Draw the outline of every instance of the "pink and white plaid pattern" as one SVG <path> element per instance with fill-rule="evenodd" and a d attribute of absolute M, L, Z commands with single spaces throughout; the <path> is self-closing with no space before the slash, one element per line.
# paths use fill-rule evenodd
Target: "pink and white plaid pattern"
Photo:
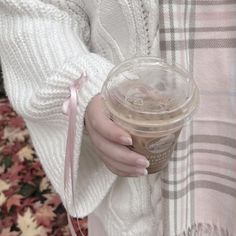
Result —
<path fill-rule="evenodd" d="M 163 177 L 163 192 L 166 199 L 165 204 L 166 229 L 170 230 L 164 235 L 205 235 L 209 236 L 236 235 L 236 226 L 235 222 L 236 216 L 236 0 L 160 0 L 160 38 L 161 56 L 173 64 L 179 64 L 189 70 L 200 89 L 200 106 L 192 122 L 185 127 L 181 134 L 180 140 L 169 166 L 168 170 Z M 188 229 L 184 234 L 181 230 Z"/>

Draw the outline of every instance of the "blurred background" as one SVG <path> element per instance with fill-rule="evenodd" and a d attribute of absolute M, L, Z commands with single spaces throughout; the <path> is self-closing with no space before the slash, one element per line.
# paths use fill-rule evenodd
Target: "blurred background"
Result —
<path fill-rule="evenodd" d="M 2 75 L 1 64 L 0 67 L 0 97 L 6 96 L 5 95 L 5 94 L 3 86 L 3 80 Z"/>

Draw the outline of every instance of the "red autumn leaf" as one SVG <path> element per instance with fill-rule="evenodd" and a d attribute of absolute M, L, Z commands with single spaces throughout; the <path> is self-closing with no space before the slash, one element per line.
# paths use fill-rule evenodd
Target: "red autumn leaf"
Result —
<path fill-rule="evenodd" d="M 2 114 L 6 113 L 11 112 L 11 108 L 9 107 L 8 103 L 1 103 L 0 106 L 0 114 Z"/>
<path fill-rule="evenodd" d="M 35 160 L 32 164 L 31 166 L 32 174 L 35 175 L 43 177 L 45 176 L 45 172 L 43 171 L 41 163 L 36 159 L 37 160 L 33 159 Z"/>
<path fill-rule="evenodd" d="M 12 147 L 9 145 L 6 146 L 5 145 L 2 151 L 2 154 L 6 156 L 7 155 L 13 154 L 12 153 Z"/>
<path fill-rule="evenodd" d="M 27 184 L 34 184 L 33 179 L 34 175 L 32 175 L 31 171 L 27 171 L 26 173 L 22 174 L 22 175 L 21 177 L 22 181 L 29 183 Z"/>
<path fill-rule="evenodd" d="M 9 172 L 13 175 L 11 176 L 16 175 L 20 174 L 18 173 L 20 172 L 25 168 L 24 165 L 22 165 L 18 163 L 16 164 L 15 162 L 13 165 L 9 170 Z"/>
<path fill-rule="evenodd" d="M 19 234 L 19 232 L 13 231 L 10 230 L 10 227 L 3 229 L 0 235 L 1 236 L 18 236 Z"/>
<path fill-rule="evenodd" d="M 87 229 L 88 225 L 87 221 L 87 217 L 86 217 L 82 219 L 80 219 L 79 223 L 80 221 L 80 225 L 82 229 Z"/>
<path fill-rule="evenodd" d="M 7 190 L 5 191 L 5 195 L 8 197 L 13 195 L 14 193 L 15 195 L 19 187 L 18 186 L 18 182 L 15 182 L 11 181 L 11 187 Z"/>
<path fill-rule="evenodd" d="M 15 144 L 12 146 L 13 153 L 17 153 L 22 147 L 22 143 L 21 143 L 17 141 L 13 143 Z"/>
<path fill-rule="evenodd" d="M 60 197 L 56 194 L 50 193 L 52 194 L 44 194 L 44 198 L 45 197 L 47 198 L 47 202 L 46 200 L 45 204 L 50 205 L 54 207 L 54 209 L 58 207 L 58 206 L 61 202 L 61 201 Z"/>
<path fill-rule="evenodd" d="M 12 154 L 12 159 L 13 163 L 18 163 L 18 164 L 22 162 L 20 161 L 18 156 L 16 152 L 13 156 Z"/>
<path fill-rule="evenodd" d="M 15 218 L 7 216 L 8 217 L 4 217 L 4 220 L 2 225 L 4 226 L 1 228 L 6 228 L 10 227 L 14 224 Z"/>
<path fill-rule="evenodd" d="M 41 165 L 39 161 L 37 160 L 36 159 L 34 163 L 33 161 L 31 168 L 33 169 L 37 169 L 35 170 L 41 169 Z"/>
<path fill-rule="evenodd" d="M 40 208 L 39 208 L 35 215 L 36 217 L 36 219 L 39 225 L 42 225 L 48 228 L 50 228 L 51 224 L 51 223 L 56 215 L 53 211 L 53 208 L 47 205 L 44 205 Z"/>
<path fill-rule="evenodd" d="M 8 125 L 14 127 L 23 129 L 25 126 L 24 120 L 20 117 L 13 117 L 15 118 L 11 118 L 8 122 Z"/>
<path fill-rule="evenodd" d="M 8 212 L 10 210 L 12 206 L 19 206 L 21 205 L 21 201 L 22 197 L 23 196 L 19 195 L 15 194 L 17 195 L 13 195 L 9 198 L 8 199 L 6 204 Z"/>
<path fill-rule="evenodd" d="M 38 199 L 35 197 L 31 197 L 33 196 L 25 198 L 24 198 L 22 202 L 22 209 L 26 206 L 30 206 L 34 205 L 34 204 Z"/>
<path fill-rule="evenodd" d="M 19 180 L 19 173 L 25 168 L 24 165 L 18 163 L 14 163 L 12 167 L 10 168 L 9 169 L 9 177 L 11 181 L 14 181 Z"/>
<path fill-rule="evenodd" d="M 7 122 L 4 118 L 4 116 L 0 114 L 0 127 L 4 128 L 7 124 Z"/>
<path fill-rule="evenodd" d="M 0 140 L 1 140 L 4 134 L 4 132 L 1 128 L 0 132 Z M 0 126 L 1 127 L 1 123 Z"/>
<path fill-rule="evenodd" d="M 9 144 L 3 147 L 2 152 L 3 155 L 6 156 L 12 155 L 20 150 L 21 147 L 22 149 L 22 144 L 21 144 L 17 142 L 15 143 L 13 144 L 15 145 L 9 145 Z"/>

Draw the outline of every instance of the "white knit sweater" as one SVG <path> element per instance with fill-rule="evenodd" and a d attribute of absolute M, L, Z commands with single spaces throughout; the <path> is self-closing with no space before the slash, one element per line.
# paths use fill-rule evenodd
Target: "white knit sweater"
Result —
<path fill-rule="evenodd" d="M 126 58 L 136 55 L 145 55 L 150 54 L 157 55 L 158 49 L 157 27 L 158 23 L 158 7 L 156 1 L 117 1 L 106 0 L 101 2 L 94 0 L 85 1 L 59 0 L 6 0 L 0 2 L 0 52 L 7 94 L 15 110 L 24 118 L 31 135 L 33 143 L 45 171 L 56 190 L 64 201 L 63 175 L 68 118 L 62 112 L 62 104 L 69 94 L 69 87 L 73 81 L 79 77 L 82 71 L 87 71 L 89 79 L 84 85 L 79 94 L 79 98 L 75 155 L 75 176 L 77 180 L 76 199 L 76 214 L 82 217 L 87 215 L 94 210 L 104 197 L 117 177 L 109 171 L 94 153 L 92 146 L 87 137 L 82 138 L 84 113 L 87 105 L 91 98 L 101 90 L 102 85 L 113 65 Z M 75 215 L 73 208 L 70 204 L 70 214 Z M 146 17 L 146 10 L 149 10 L 149 18 Z M 71 193 L 67 193 L 67 198 L 71 199 Z"/>
<path fill-rule="evenodd" d="M 99 161 L 97 157 L 93 160 L 90 155 L 84 156 L 80 154 L 85 109 L 91 98 L 100 91 L 105 78 L 113 65 L 107 60 L 97 54 L 90 53 L 87 46 L 90 42 L 90 31 L 88 18 L 84 5 L 70 1 L 9 0 L 0 2 L 1 30 L 0 52 L 5 82 L 5 87 L 10 100 L 15 109 L 25 120 L 30 132 L 34 146 L 42 163 L 46 173 L 56 190 L 64 201 L 63 173 L 68 120 L 67 116 L 62 113 L 62 104 L 69 94 L 69 87 L 74 79 L 78 79 L 82 71 L 87 71 L 89 79 L 83 87 L 79 95 L 78 114 L 74 168 L 78 182 L 76 205 L 79 216 L 85 216 L 93 210 L 105 195 L 115 178 Z M 99 42 L 98 35 L 93 35 L 94 40 Z M 74 209 L 70 206 L 71 215 Z M 89 9 L 95 11 L 94 6 Z"/>

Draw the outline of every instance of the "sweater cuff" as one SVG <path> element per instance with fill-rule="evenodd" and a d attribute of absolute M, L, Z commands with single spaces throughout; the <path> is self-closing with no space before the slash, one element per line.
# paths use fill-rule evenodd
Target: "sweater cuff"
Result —
<path fill-rule="evenodd" d="M 113 65 L 107 60 L 96 54 L 90 53 L 77 58 L 70 58 L 70 62 L 65 63 L 63 69 L 63 77 L 70 77 L 71 80 L 78 78 L 82 72 L 86 72 L 87 76 L 87 80 L 82 85 L 78 93 L 77 115 L 76 124 L 76 131 L 74 157 L 73 161 L 74 163 L 73 169 L 75 184 L 75 201 L 73 206 L 72 197 L 72 193 L 70 190 L 66 195 L 66 199 L 62 199 L 67 202 L 68 210 L 71 215 L 77 217 L 82 217 L 89 214 L 91 212 L 96 208 L 106 195 L 116 178 L 116 176 L 109 171 L 97 155 L 88 137 L 83 136 L 84 126 L 84 118 L 87 105 L 93 97 L 101 91 L 103 84 L 106 79 L 108 74 L 113 67 Z M 61 188 L 60 192 L 63 191 Z"/>

